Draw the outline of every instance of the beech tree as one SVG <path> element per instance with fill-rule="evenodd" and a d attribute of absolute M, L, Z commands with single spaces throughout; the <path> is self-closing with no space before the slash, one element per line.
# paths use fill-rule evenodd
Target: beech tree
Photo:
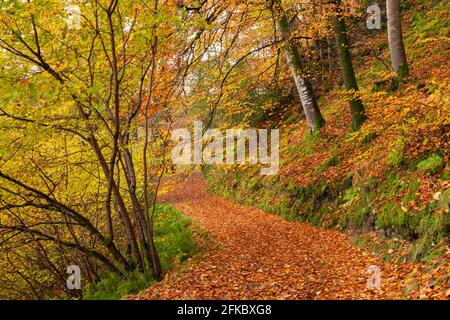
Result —
<path fill-rule="evenodd" d="M 272 12 L 276 20 L 282 39 L 285 43 L 283 47 L 284 56 L 289 67 L 296 86 L 307 122 L 311 132 L 313 133 L 325 125 L 325 121 L 321 113 L 316 100 L 311 82 L 305 75 L 304 65 L 298 48 L 291 37 L 291 24 L 288 17 L 283 8 L 280 0 L 271 0 L 269 4 Z"/>
<path fill-rule="evenodd" d="M 387 0 L 386 2 L 388 25 L 388 37 L 390 52 L 392 68 L 395 73 L 401 78 L 409 76 L 409 68 L 406 56 L 406 52 L 404 44 L 402 31 L 401 20 L 401 13 L 400 4 L 401 0 Z M 397 86 L 396 81 L 393 82 L 393 89 Z"/>
<path fill-rule="evenodd" d="M 349 94 L 349 101 L 352 117 L 352 127 L 354 131 L 358 130 L 367 118 L 363 104 L 358 94 L 359 90 L 354 70 L 350 48 L 350 44 L 348 38 L 341 0 L 333 0 L 336 12 L 333 16 L 333 25 L 336 38 L 336 43 L 338 50 L 342 75 L 345 87 Z"/>

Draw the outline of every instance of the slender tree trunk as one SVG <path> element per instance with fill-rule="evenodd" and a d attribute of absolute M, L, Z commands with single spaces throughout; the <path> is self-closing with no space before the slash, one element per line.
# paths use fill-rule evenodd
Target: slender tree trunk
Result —
<path fill-rule="evenodd" d="M 283 50 L 285 58 L 293 76 L 307 122 L 311 132 L 313 133 L 325 125 L 325 121 L 321 113 L 316 100 L 311 83 L 303 74 L 304 68 L 302 60 L 298 49 L 293 41 L 289 40 L 290 36 L 290 24 L 287 16 L 284 12 L 279 1 L 277 0 L 273 0 L 270 4 L 273 13 L 277 20 L 277 23 L 283 39 L 288 41 L 284 47 Z"/>
<path fill-rule="evenodd" d="M 142 271 L 144 270 L 144 264 L 134 232 L 133 226 L 125 204 L 119 189 L 109 170 L 106 160 L 103 155 L 100 147 L 94 135 L 91 133 L 89 137 L 89 141 L 91 145 L 92 149 L 95 153 L 102 169 L 106 177 L 111 177 L 112 181 L 111 187 L 114 195 L 117 206 L 118 211 L 122 219 L 124 226 L 128 242 L 131 247 L 132 253 L 139 270 Z"/>
<path fill-rule="evenodd" d="M 401 23 L 401 19 L 400 0 L 387 0 L 386 3 L 388 23 L 388 37 L 390 52 L 392 66 L 393 70 L 400 78 L 409 76 L 409 67 L 407 61 L 403 38 Z M 391 89 L 396 89 L 398 85 L 396 78 L 392 84 Z"/>
<path fill-rule="evenodd" d="M 347 35 L 346 26 L 342 13 L 341 0 L 333 0 L 334 4 L 336 5 L 337 15 L 333 19 L 333 24 L 336 37 L 336 43 L 340 60 L 341 70 L 344 83 L 346 90 L 350 92 L 351 96 L 349 101 L 352 117 L 352 128 L 356 131 L 360 128 L 362 124 L 367 118 L 363 104 L 361 100 L 357 95 L 359 90 L 353 66 L 349 42 Z"/>
<path fill-rule="evenodd" d="M 334 63 L 333 64 L 334 50 L 333 51 L 334 46 L 333 41 L 331 37 L 327 37 L 327 54 L 328 68 L 330 72 L 332 72 Z"/>
<path fill-rule="evenodd" d="M 146 221 L 144 232 L 147 236 L 148 258 L 150 261 L 154 278 L 158 281 L 162 280 L 163 276 L 160 260 L 157 251 L 154 240 L 153 219 L 153 214 L 150 215 L 149 184 L 149 174 L 147 158 L 147 151 L 149 147 L 150 128 L 149 125 L 149 110 L 152 99 L 153 89 L 157 62 L 156 57 L 158 46 L 158 37 L 155 32 L 155 27 L 154 25 L 153 34 L 153 42 L 151 47 L 152 51 L 152 59 L 149 83 L 149 91 L 147 100 L 145 106 L 144 114 L 145 126 L 145 138 L 143 150 L 144 189 L 144 210 Z M 154 5 L 154 13 L 157 13 L 159 0 L 155 0 Z"/>

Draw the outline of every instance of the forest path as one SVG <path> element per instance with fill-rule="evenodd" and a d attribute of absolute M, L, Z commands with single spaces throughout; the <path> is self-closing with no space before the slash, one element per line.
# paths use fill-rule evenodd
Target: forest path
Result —
<path fill-rule="evenodd" d="M 285 221 L 274 215 L 249 207 L 236 205 L 222 198 L 207 193 L 205 184 L 200 175 L 196 174 L 187 179 L 165 198 L 165 202 L 171 203 L 209 233 L 220 246 L 208 249 L 200 261 L 193 260 L 189 262 L 188 270 L 167 275 L 164 281 L 140 293 L 135 299 L 374 299 L 401 298 L 400 280 L 402 266 L 382 263 L 365 250 L 361 250 L 352 245 L 349 236 L 337 231 L 314 227 L 305 223 L 291 222 Z M 370 289 L 367 285 L 368 269 L 372 264 L 381 268 L 381 289 Z"/>

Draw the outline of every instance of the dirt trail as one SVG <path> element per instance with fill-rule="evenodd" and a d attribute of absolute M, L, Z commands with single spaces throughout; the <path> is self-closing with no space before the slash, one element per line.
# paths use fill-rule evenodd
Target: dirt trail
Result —
<path fill-rule="evenodd" d="M 200 226 L 208 231 L 219 244 L 219 248 L 211 248 L 200 261 L 191 261 L 187 272 L 180 272 L 168 275 L 165 281 L 141 293 L 136 299 L 330 299 L 380 299 L 401 298 L 400 277 L 402 266 L 381 263 L 369 253 L 353 246 L 348 236 L 339 232 L 313 227 L 305 223 L 287 222 L 274 215 L 252 208 L 236 205 L 220 197 L 209 195 L 202 179 L 199 175 L 193 175 L 186 180 L 184 184 L 177 186 L 177 190 L 165 199 L 191 218 Z M 367 287 L 368 269 L 372 264 L 381 267 L 382 289 L 373 290 Z"/>

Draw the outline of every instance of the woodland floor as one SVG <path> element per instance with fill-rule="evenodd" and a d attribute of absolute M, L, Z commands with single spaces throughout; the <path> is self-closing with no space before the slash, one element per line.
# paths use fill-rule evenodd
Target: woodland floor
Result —
<path fill-rule="evenodd" d="M 397 299 L 402 298 L 402 285 L 405 277 L 416 267 L 410 264 L 383 263 L 371 253 L 353 246 L 349 236 L 338 231 L 322 229 L 303 223 L 285 221 L 276 216 L 253 208 L 236 205 L 220 197 L 209 195 L 201 176 L 196 174 L 188 178 L 164 199 L 193 219 L 198 226 L 208 231 L 217 246 L 211 246 L 201 258 L 189 260 L 187 270 L 168 274 L 164 281 L 147 289 L 131 299 Z M 367 287 L 368 269 L 372 264 L 381 268 L 381 288 L 374 290 Z"/>

